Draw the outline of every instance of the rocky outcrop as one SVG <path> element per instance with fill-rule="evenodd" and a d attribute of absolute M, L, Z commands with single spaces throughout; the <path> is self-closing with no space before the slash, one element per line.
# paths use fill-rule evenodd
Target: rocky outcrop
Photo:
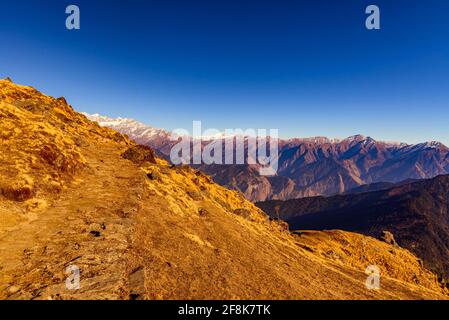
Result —
<path fill-rule="evenodd" d="M 140 145 L 136 145 L 138 146 L 133 146 L 127 149 L 122 155 L 123 158 L 131 161 L 135 163 L 135 164 L 142 165 L 145 163 L 150 163 L 155 164 L 156 160 L 152 149 L 148 147 Z"/>
<path fill-rule="evenodd" d="M 395 239 L 393 234 L 390 232 L 386 231 L 382 231 L 380 238 L 380 240 L 384 241 L 385 242 L 390 245 L 395 246 L 393 247 L 398 247 L 398 245 Z"/>

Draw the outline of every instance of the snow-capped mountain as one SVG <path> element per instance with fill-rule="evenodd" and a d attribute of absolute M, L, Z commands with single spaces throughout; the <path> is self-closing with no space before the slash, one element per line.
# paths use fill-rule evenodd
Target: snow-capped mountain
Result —
<path fill-rule="evenodd" d="M 125 118 L 112 118 L 104 116 L 97 114 L 92 114 L 82 113 L 90 120 L 96 122 L 102 126 L 110 128 L 120 132 L 120 133 L 128 135 L 132 139 L 141 144 L 146 144 L 155 139 L 169 137 L 169 132 L 162 129 L 157 129 L 148 125 L 144 124 L 133 119 Z"/>
<path fill-rule="evenodd" d="M 440 142 L 427 142 L 414 145 L 396 142 L 385 142 L 361 135 L 356 135 L 345 139 L 330 139 L 325 137 L 299 138 L 284 140 L 279 140 L 279 168 L 276 176 L 272 177 L 260 176 L 258 170 L 249 165 L 202 165 L 198 168 L 210 175 L 216 182 L 230 188 L 239 190 L 244 193 L 246 197 L 254 201 L 261 201 L 269 199 L 286 199 L 343 193 L 362 185 L 381 182 L 390 182 L 395 183 L 409 179 L 423 179 L 432 178 L 438 175 L 449 174 L 449 149 Z M 98 115 L 86 115 L 92 120 L 96 121 L 101 125 L 109 127 L 127 135 L 138 143 L 150 146 L 157 151 L 159 155 L 167 159 L 174 142 L 170 140 L 170 133 L 164 130 L 151 127 L 134 120 L 121 118 L 115 119 Z"/>

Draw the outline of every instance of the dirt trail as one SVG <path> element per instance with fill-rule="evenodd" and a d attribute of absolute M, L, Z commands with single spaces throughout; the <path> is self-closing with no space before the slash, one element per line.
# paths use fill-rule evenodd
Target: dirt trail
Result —
<path fill-rule="evenodd" d="M 123 294 L 123 282 L 126 277 L 126 263 L 121 263 L 125 258 L 134 226 L 130 217 L 139 210 L 139 200 L 144 192 L 142 175 L 132 163 L 124 159 L 117 163 L 119 156 L 111 157 L 109 153 L 117 153 L 117 147 L 99 149 L 92 145 L 88 151 L 97 156 L 88 158 L 88 169 L 80 176 L 80 180 L 63 193 L 61 198 L 50 204 L 49 208 L 37 213 L 34 220 L 21 223 L 0 237 L 2 255 L 0 255 L 1 277 L 0 298 L 57 298 L 59 292 L 66 292 L 64 279 L 69 275 L 64 272 L 69 265 L 77 265 L 81 270 L 82 286 L 80 290 L 68 295 L 74 298 L 86 295 L 99 298 L 120 298 Z"/>

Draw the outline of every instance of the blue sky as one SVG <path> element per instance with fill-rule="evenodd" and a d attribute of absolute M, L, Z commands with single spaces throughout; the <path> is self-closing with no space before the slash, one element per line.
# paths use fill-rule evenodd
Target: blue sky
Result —
<path fill-rule="evenodd" d="M 153 1 L 59 0 L 32 0 L 3 4 L 0 13 L 0 32 L 2 47 L 0 51 L 0 77 L 10 76 L 17 83 L 31 85 L 50 95 L 63 96 L 79 111 L 134 118 L 154 126 L 168 129 L 191 128 L 192 120 L 201 120 L 206 128 L 278 128 L 282 137 L 322 135 L 332 137 L 344 137 L 359 133 L 378 139 L 411 142 L 438 140 L 449 145 L 448 121 L 449 117 L 449 2 L 445 0 L 418 1 L 394 0 L 232 1 L 228 0 L 200 1 Z M 65 6 L 76 3 L 81 9 L 81 31 L 65 30 Z M 381 31 L 368 31 L 365 27 L 365 8 L 370 4 L 377 4 L 381 11 Z"/>

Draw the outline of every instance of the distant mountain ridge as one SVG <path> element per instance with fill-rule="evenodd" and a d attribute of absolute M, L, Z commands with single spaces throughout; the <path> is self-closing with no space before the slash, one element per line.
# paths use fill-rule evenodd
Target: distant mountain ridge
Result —
<path fill-rule="evenodd" d="M 117 128 L 135 139 L 145 140 L 146 139 L 151 139 L 157 136 L 162 136 L 164 137 L 169 135 L 169 132 L 162 129 L 157 129 L 150 126 L 144 124 L 133 119 L 125 118 L 113 118 L 97 114 L 93 114 L 81 113 L 88 117 L 91 121 L 95 121 L 102 126 L 107 127 L 112 127 Z"/>
<path fill-rule="evenodd" d="M 366 184 L 349 190 L 342 194 L 345 194 L 343 195 L 352 194 L 356 194 L 372 192 L 386 190 L 395 187 L 397 187 L 411 183 L 421 181 L 420 179 L 406 179 L 408 180 L 401 181 L 397 183 L 387 182 L 379 182 L 370 184 Z"/>
<path fill-rule="evenodd" d="M 253 201 L 261 201 L 275 199 L 283 200 L 313 196 L 341 194 L 363 185 L 375 183 L 396 183 L 409 179 L 426 179 L 445 174 L 449 174 L 449 148 L 439 142 L 433 141 L 413 145 L 404 143 L 378 141 L 362 135 L 357 135 L 341 140 L 322 137 L 306 138 L 297 138 L 279 141 L 279 169 L 275 177 L 260 176 L 256 166 L 252 165 L 202 165 L 197 167 L 213 178 L 215 182 L 232 189 L 239 190 L 249 199 Z M 167 158 L 173 142 L 169 140 L 169 133 L 165 131 L 155 131 L 150 127 L 128 119 L 113 119 L 109 118 L 105 121 L 100 115 L 88 116 L 91 120 L 96 121 L 101 125 L 111 128 L 128 135 L 131 139 L 154 148 L 161 155 Z"/>
<path fill-rule="evenodd" d="M 89 120 L 97 122 L 101 126 L 110 128 L 128 136 L 132 140 L 139 144 L 151 146 L 156 152 L 160 156 L 166 159 L 168 159 L 167 155 L 169 154 L 172 144 L 170 140 L 170 132 L 165 130 L 152 127 L 133 119 L 117 117 L 119 118 L 113 118 L 97 114 L 80 113 L 86 116 Z"/>

